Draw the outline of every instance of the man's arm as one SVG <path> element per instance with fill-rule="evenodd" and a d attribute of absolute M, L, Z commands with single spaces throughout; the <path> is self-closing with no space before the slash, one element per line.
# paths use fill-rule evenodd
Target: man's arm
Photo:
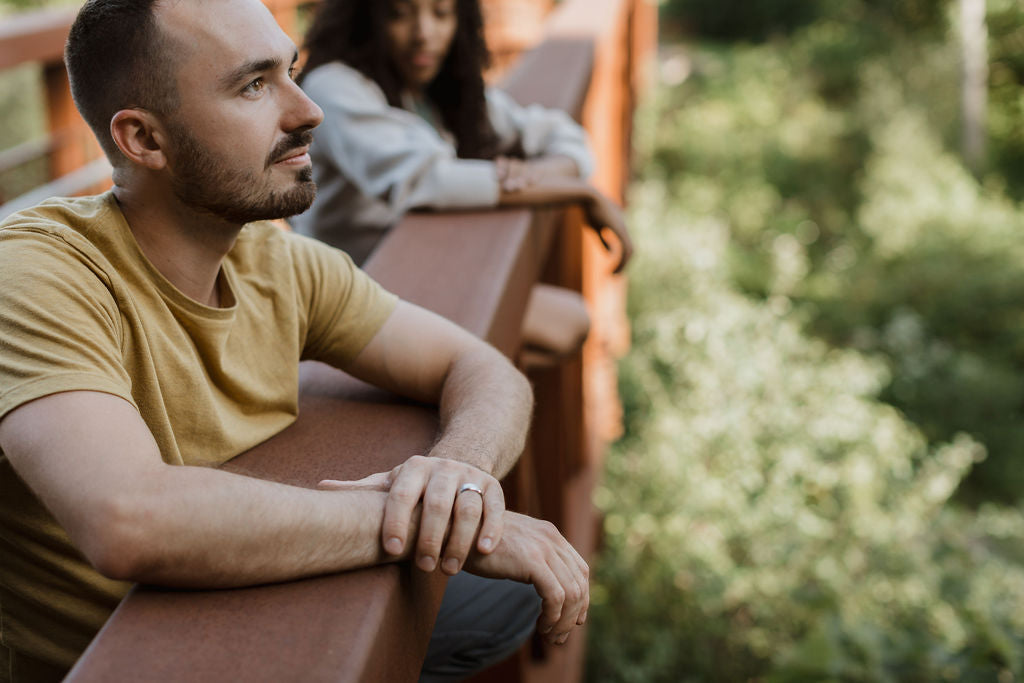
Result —
<path fill-rule="evenodd" d="M 504 501 L 498 480 L 512 468 L 524 445 L 532 408 L 532 392 L 526 379 L 497 350 L 446 319 L 406 302 L 400 302 L 394 313 L 357 358 L 344 368 L 350 374 L 397 393 L 440 405 L 441 435 L 427 457 L 413 457 L 387 475 L 380 475 L 390 489 L 382 530 L 382 544 L 388 553 L 402 552 L 415 528 L 410 522 L 413 510 L 422 499 L 423 509 L 416 553 L 417 566 L 429 572 L 438 566 L 443 545 L 446 553 L 440 567 L 450 575 L 460 570 L 477 534 L 481 511 L 483 518 L 475 548 L 484 553 L 492 551 L 501 537 Z M 469 483 L 484 489 L 481 502 L 473 492 L 458 493 L 461 485 Z M 451 529 L 447 544 L 444 539 L 450 521 Z"/>
<path fill-rule="evenodd" d="M 394 559 L 380 551 L 379 534 L 387 494 L 371 491 L 316 491 L 269 482 L 210 468 L 164 465 L 148 428 L 131 404 L 113 395 L 82 391 L 54 394 L 23 405 L 0 420 L 0 448 L 22 478 L 49 509 L 90 563 L 109 578 L 171 586 L 213 588 L 259 584 L 371 565 Z M 506 512 L 505 532 L 492 554 L 472 553 L 468 569 L 481 575 L 529 582 L 536 587 L 545 605 L 539 626 L 551 642 L 563 642 L 572 626 L 585 620 L 588 598 L 586 565 L 550 524 Z M 413 510 L 413 527 L 417 523 L 418 509 Z M 411 540 L 402 554 L 411 552 Z"/>
<path fill-rule="evenodd" d="M 150 432 L 136 410 L 121 398 L 98 392 L 66 392 L 41 398 L 17 408 L 0 421 L 0 447 L 17 472 L 67 531 L 71 540 L 100 572 L 112 578 L 174 586 L 215 587 L 251 585 L 370 565 L 387 560 L 378 542 L 386 494 L 369 491 L 345 492 L 316 491 L 264 481 L 206 467 L 165 465 Z"/>

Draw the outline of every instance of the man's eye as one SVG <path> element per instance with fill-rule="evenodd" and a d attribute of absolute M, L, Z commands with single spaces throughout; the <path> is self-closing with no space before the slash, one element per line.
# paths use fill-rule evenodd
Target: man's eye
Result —
<path fill-rule="evenodd" d="M 248 95 L 255 95 L 260 93 L 265 87 L 265 83 L 264 78 L 260 77 L 255 79 L 243 88 L 242 93 Z"/>
<path fill-rule="evenodd" d="M 288 75 L 289 79 L 294 81 L 298 73 L 296 67 L 292 66 L 288 68 Z"/>

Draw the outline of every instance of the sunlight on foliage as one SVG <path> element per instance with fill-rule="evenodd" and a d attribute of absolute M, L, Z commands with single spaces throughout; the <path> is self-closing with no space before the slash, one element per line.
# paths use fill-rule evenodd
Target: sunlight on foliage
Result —
<path fill-rule="evenodd" d="M 642 176 L 632 187 L 630 221 L 639 249 L 629 277 L 634 349 L 620 367 L 627 433 L 611 454 L 595 501 L 605 514 L 605 546 L 595 574 L 588 676 L 593 681 L 1012 681 L 1024 674 L 1024 511 L 997 502 L 1020 499 L 1024 475 L 1016 460 L 1024 445 L 1024 315 L 1024 220 L 1009 188 L 1013 174 L 970 175 L 956 157 L 957 61 L 940 3 L 923 0 L 892 5 L 849 0 L 785 37 L 761 44 L 707 44 L 666 54 L 672 85 L 655 91 L 638 114 L 635 142 Z M 927 37 L 920 40 L 902 32 L 906 24 Z"/>
<path fill-rule="evenodd" d="M 606 545 L 595 588 L 594 626 L 600 645 L 590 649 L 595 680 L 738 680 L 770 673 L 774 680 L 963 680 L 970 672 L 1018 670 L 1024 625 L 1024 569 L 1000 556 L 996 546 L 1024 542 L 1024 517 L 988 510 L 975 518 L 946 506 L 952 492 L 983 449 L 966 435 L 929 450 L 921 434 L 894 410 L 874 398 L 888 378 L 884 366 L 853 351 L 836 350 L 803 334 L 783 300 L 760 305 L 733 291 L 723 277 L 729 234 L 723 223 L 698 219 L 673 206 L 661 182 L 644 182 L 635 189 L 632 221 L 640 244 L 660 245 L 638 255 L 632 301 L 636 348 L 622 368 L 631 428 L 612 459 L 596 501 L 606 514 Z M 677 294 L 670 302 L 658 294 L 668 287 Z"/>

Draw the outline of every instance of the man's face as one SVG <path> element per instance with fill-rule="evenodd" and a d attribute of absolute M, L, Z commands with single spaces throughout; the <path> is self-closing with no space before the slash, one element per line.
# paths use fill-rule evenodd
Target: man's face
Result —
<path fill-rule="evenodd" d="M 174 47 L 180 108 L 165 121 L 169 139 L 166 150 L 174 195 L 185 205 L 237 223 L 290 216 L 306 210 L 316 194 L 307 150 L 312 138 L 311 129 L 322 121 L 322 112 L 292 81 L 292 68 L 297 54 L 294 46 L 259 0 L 185 0 L 161 6 L 156 15 Z"/>

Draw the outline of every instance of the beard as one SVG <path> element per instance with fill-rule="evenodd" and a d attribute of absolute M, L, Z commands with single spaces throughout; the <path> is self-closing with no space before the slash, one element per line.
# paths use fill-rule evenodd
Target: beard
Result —
<path fill-rule="evenodd" d="M 195 139 L 187 129 L 174 123 L 168 126 L 176 154 L 175 171 L 172 186 L 175 196 L 184 204 L 201 212 L 210 214 L 236 224 L 243 224 L 259 220 L 286 218 L 304 212 L 313 202 L 316 192 L 311 165 L 296 171 L 294 185 L 284 190 L 269 189 L 268 171 L 272 165 L 293 150 L 309 144 L 313 134 L 308 130 L 293 132 L 275 146 L 267 158 L 262 176 L 251 171 L 230 167 L 215 157 Z"/>

